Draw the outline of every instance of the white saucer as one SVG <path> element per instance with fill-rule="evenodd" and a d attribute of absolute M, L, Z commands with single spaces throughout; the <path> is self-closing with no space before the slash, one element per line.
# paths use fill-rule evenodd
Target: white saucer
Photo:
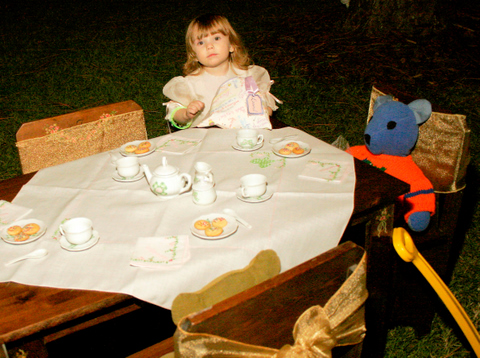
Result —
<path fill-rule="evenodd" d="M 222 213 L 223 214 L 215 213 L 211 213 L 213 214 L 203 215 L 195 219 L 192 223 L 190 229 L 192 234 L 202 239 L 209 240 L 216 240 L 225 238 L 233 234 L 237 231 L 238 227 L 238 223 L 236 219 L 229 215 Z M 219 235 L 214 237 L 210 236 L 207 236 L 203 230 L 196 229 L 194 226 L 195 222 L 199 220 L 205 220 L 209 222 L 213 221 L 214 219 L 219 217 L 223 217 L 228 223 L 223 229 L 223 233 Z"/>
<path fill-rule="evenodd" d="M 151 141 L 145 140 L 137 140 L 139 141 L 135 141 L 124 144 L 120 149 L 120 154 L 124 156 L 130 156 L 141 157 L 146 156 L 152 153 L 156 150 L 156 148 Z M 125 151 L 125 148 L 129 145 L 133 145 L 137 146 L 141 143 L 146 141 L 150 142 L 152 144 L 148 152 L 140 154 L 130 153 Z"/>
<path fill-rule="evenodd" d="M 239 144 L 235 141 L 232 145 L 233 148 L 237 150 L 247 152 L 254 151 L 262 147 L 264 143 L 264 141 L 263 139 L 260 143 L 251 148 L 244 148 L 238 145 Z"/>
<path fill-rule="evenodd" d="M 68 251 L 81 251 L 86 250 L 92 247 L 96 244 L 98 243 L 100 237 L 98 232 L 94 230 L 91 238 L 85 243 L 77 245 L 72 244 L 66 240 L 66 238 L 62 235 L 59 241 L 62 248 Z"/>
<path fill-rule="evenodd" d="M 309 145 L 306 143 L 300 141 L 294 140 L 286 140 L 288 141 L 283 141 L 278 143 L 274 145 L 272 149 L 274 153 L 275 154 L 281 157 L 290 158 L 297 158 L 302 157 L 310 153 L 311 149 Z M 283 148 L 288 142 L 295 142 L 305 151 L 301 154 L 296 154 L 292 153 L 287 155 L 279 153 L 279 150 Z"/>
<path fill-rule="evenodd" d="M 116 170 L 113 172 L 112 177 L 115 181 L 122 182 L 134 182 L 139 180 L 143 178 L 144 177 L 144 173 L 143 168 L 140 167 L 140 171 L 135 176 L 131 177 L 124 177 L 120 176 Z"/>
<path fill-rule="evenodd" d="M 45 234 L 47 227 L 43 221 L 35 219 L 24 219 L 12 223 L 4 228 L 1 232 L 1 236 L 2 240 L 9 244 L 20 245 L 30 243 L 37 240 Z M 34 223 L 40 226 L 39 231 L 35 234 L 29 236 L 26 240 L 22 241 L 15 241 L 18 240 L 15 236 L 9 235 L 7 231 L 9 227 L 16 226 L 22 227 L 30 223 Z"/>
<path fill-rule="evenodd" d="M 269 188 L 267 185 L 267 189 L 266 191 L 263 195 L 256 197 L 243 197 L 241 192 L 241 188 L 238 188 L 236 194 L 237 198 L 242 201 L 250 203 L 258 203 L 263 202 L 268 200 L 272 197 L 274 192 L 272 188 Z"/>

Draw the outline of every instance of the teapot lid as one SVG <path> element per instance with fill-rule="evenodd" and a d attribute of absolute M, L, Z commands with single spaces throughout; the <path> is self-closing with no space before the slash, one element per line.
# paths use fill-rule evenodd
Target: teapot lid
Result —
<path fill-rule="evenodd" d="M 170 175 L 174 174 L 178 172 L 178 168 L 168 164 L 167 161 L 166 157 L 163 157 L 162 160 L 162 165 L 161 165 L 155 169 L 154 174 L 159 176 L 163 176 Z"/>

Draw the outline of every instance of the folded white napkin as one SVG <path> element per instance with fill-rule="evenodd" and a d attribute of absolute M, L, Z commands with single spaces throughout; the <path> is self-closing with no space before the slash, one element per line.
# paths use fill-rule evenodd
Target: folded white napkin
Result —
<path fill-rule="evenodd" d="M 144 237 L 138 238 L 135 248 L 130 260 L 130 265 L 144 267 L 160 269 L 177 269 L 190 259 L 189 240 L 189 235 L 178 235 L 176 236 L 152 237 Z"/>
<path fill-rule="evenodd" d="M 299 178 L 303 179 L 312 180 L 334 182 L 340 183 L 351 173 L 353 169 L 352 164 L 346 161 L 342 161 L 319 159 L 312 157 L 306 164 L 304 169 L 300 175 L 299 173 Z"/>
<path fill-rule="evenodd" d="M 157 143 L 157 147 L 156 151 L 159 151 L 167 153 L 178 154 L 184 154 L 189 152 L 199 145 L 202 141 L 202 139 L 189 138 L 176 135 L 169 135 L 164 137 Z"/>
<path fill-rule="evenodd" d="M 32 210 L 32 209 L 17 205 L 4 200 L 0 200 L 0 225 L 8 225 L 27 216 Z"/>

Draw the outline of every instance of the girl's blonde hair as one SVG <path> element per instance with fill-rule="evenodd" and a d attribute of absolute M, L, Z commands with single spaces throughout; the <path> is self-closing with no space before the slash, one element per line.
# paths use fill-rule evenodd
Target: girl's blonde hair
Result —
<path fill-rule="evenodd" d="M 246 70 L 252 62 L 242 42 L 240 37 L 233 28 L 229 22 L 224 16 L 212 14 L 205 14 L 194 19 L 188 26 L 185 39 L 186 40 L 187 60 L 183 67 L 183 71 L 186 76 L 196 72 L 199 73 L 202 67 L 198 61 L 195 53 L 193 49 L 193 45 L 195 41 L 212 34 L 220 33 L 228 37 L 231 46 L 233 47 L 234 51 L 230 53 L 229 61 L 239 68 Z"/>

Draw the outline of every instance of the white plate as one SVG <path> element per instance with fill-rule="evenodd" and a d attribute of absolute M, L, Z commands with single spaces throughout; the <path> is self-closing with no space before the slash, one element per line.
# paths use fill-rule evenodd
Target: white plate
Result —
<path fill-rule="evenodd" d="M 257 197 L 243 197 L 241 192 L 241 188 L 238 188 L 236 194 L 237 198 L 242 201 L 250 203 L 258 203 L 266 201 L 270 199 L 273 195 L 273 189 L 268 187 L 268 184 L 266 192 L 262 195 Z"/>
<path fill-rule="evenodd" d="M 86 250 L 92 247 L 96 244 L 98 243 L 100 237 L 98 232 L 94 230 L 92 234 L 92 236 L 87 242 L 78 245 L 72 244 L 62 235 L 59 241 L 62 248 L 68 251 L 81 251 Z"/>
<path fill-rule="evenodd" d="M 306 143 L 300 141 L 294 140 L 287 140 L 278 143 L 273 146 L 273 151 L 276 155 L 287 158 L 297 158 L 302 157 L 310 153 L 311 149 L 309 145 Z M 291 142 L 296 142 L 305 151 L 301 154 L 296 154 L 292 153 L 288 155 L 280 154 L 279 151 L 281 149 L 288 143 L 290 143 Z"/>
<path fill-rule="evenodd" d="M 122 182 L 134 182 L 139 180 L 143 178 L 144 176 L 144 172 L 142 167 L 140 167 L 140 171 L 135 176 L 131 177 L 124 177 L 120 176 L 116 170 L 113 172 L 112 177 L 115 181 Z"/>
<path fill-rule="evenodd" d="M 10 244 L 18 245 L 30 243 L 37 240 L 45 234 L 47 227 L 43 221 L 35 219 L 24 219 L 12 223 L 12 224 L 8 225 L 2 230 L 1 234 L 1 238 L 6 242 Z M 15 241 L 15 236 L 9 235 L 7 232 L 8 228 L 16 225 L 22 227 L 30 223 L 34 223 L 40 226 L 39 231 L 35 234 L 30 236 L 27 240 L 21 241 Z"/>
<path fill-rule="evenodd" d="M 251 148 L 244 148 L 238 145 L 239 144 L 235 141 L 233 145 L 232 143 L 232 147 L 237 150 L 247 152 L 254 151 L 262 147 L 264 143 L 263 139 L 260 143 Z"/>
<path fill-rule="evenodd" d="M 142 157 L 150 154 L 154 152 L 156 148 L 155 148 L 154 144 L 151 141 L 147 141 L 151 143 L 151 146 L 148 152 L 140 154 L 130 153 L 125 151 L 125 148 L 129 145 L 133 145 L 137 146 L 141 143 L 146 141 L 148 140 L 137 140 L 139 141 L 135 141 L 124 144 L 120 149 L 120 154 L 124 156 L 129 156 Z"/>
<path fill-rule="evenodd" d="M 192 222 L 190 230 L 191 230 L 192 234 L 200 238 L 208 240 L 216 240 L 225 238 L 231 235 L 237 231 L 238 227 L 238 223 L 235 218 L 229 215 L 222 213 L 211 213 L 213 214 L 203 215 L 197 218 Z M 196 229 L 194 226 L 194 223 L 199 220 L 206 220 L 210 222 L 219 217 L 224 218 L 229 223 L 223 228 L 223 232 L 221 235 L 213 237 L 207 236 L 203 230 Z"/>

